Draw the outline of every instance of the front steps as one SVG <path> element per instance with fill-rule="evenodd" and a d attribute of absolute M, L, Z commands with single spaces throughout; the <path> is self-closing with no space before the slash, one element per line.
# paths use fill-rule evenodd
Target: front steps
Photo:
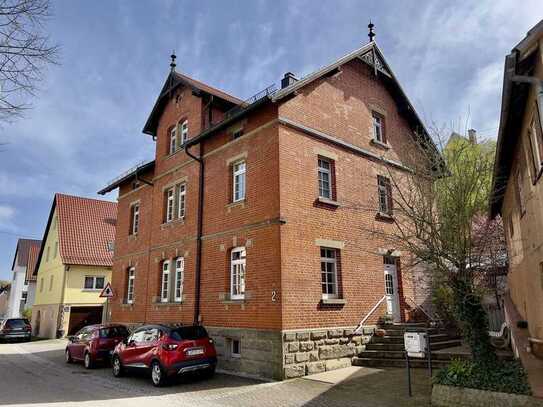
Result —
<path fill-rule="evenodd" d="M 360 352 L 358 356 L 354 358 L 352 364 L 356 366 L 377 367 L 405 367 L 404 334 L 406 330 L 414 330 L 426 332 L 430 335 L 430 347 L 432 351 L 432 367 L 439 368 L 447 365 L 451 358 L 455 356 L 448 353 L 436 353 L 436 351 L 462 345 L 461 341 L 458 337 L 451 335 L 443 329 L 435 328 L 426 329 L 423 324 L 388 324 L 381 327 L 385 334 L 384 336 L 373 335 L 367 344 L 364 351 Z M 410 363 L 412 367 L 419 367 L 424 368 L 428 366 L 427 360 L 411 358 Z"/>

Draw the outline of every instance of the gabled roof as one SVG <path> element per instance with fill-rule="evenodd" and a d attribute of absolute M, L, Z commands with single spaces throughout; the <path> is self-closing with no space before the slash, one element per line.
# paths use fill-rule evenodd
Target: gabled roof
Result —
<path fill-rule="evenodd" d="M 543 19 L 527 33 L 525 38 L 517 44 L 505 59 L 500 120 L 496 151 L 496 156 L 494 164 L 493 181 L 490 199 L 490 214 L 492 218 L 500 213 L 507 184 L 513 164 L 513 156 L 522 131 L 522 122 L 524 115 L 531 84 L 514 81 L 514 76 L 519 75 L 531 76 L 535 67 L 538 47 L 538 40 L 543 38 Z M 543 105 L 543 99 L 538 103 Z M 540 112 L 543 106 L 539 106 Z"/>
<path fill-rule="evenodd" d="M 399 105 L 399 110 L 406 115 L 411 126 L 415 130 L 431 141 L 429 134 L 424 124 L 418 115 L 399 82 L 394 75 L 383 54 L 375 41 L 373 41 L 365 45 L 342 57 L 330 64 L 323 67 L 273 94 L 272 101 L 276 102 L 294 93 L 301 88 L 337 70 L 343 65 L 349 62 L 357 59 L 371 66 L 375 71 L 376 75 L 380 76 L 396 101 Z"/>
<path fill-rule="evenodd" d="M 21 267 L 28 267 L 28 257 L 29 251 L 31 247 L 35 246 L 39 247 L 42 241 L 34 239 L 18 239 L 17 245 L 12 265 L 12 270 L 14 269 L 16 264 Z"/>
<path fill-rule="evenodd" d="M 37 280 L 33 273 L 36 266 L 41 246 L 41 244 L 36 244 L 38 245 L 32 245 L 29 250 L 28 257 L 28 264 L 27 266 L 25 279 L 27 282 L 29 281 L 33 281 Z"/>
<path fill-rule="evenodd" d="M 197 136 L 188 140 L 186 147 L 194 145 L 209 137 L 229 124 L 238 120 L 268 102 L 277 103 L 294 94 L 300 89 L 316 80 L 336 72 L 341 66 L 354 60 L 360 60 L 373 68 L 376 75 L 382 79 L 387 89 L 395 100 L 399 111 L 407 120 L 414 132 L 425 139 L 425 144 L 434 150 L 439 162 L 444 167 L 444 163 L 424 124 L 418 115 L 384 57 L 376 43 L 371 42 L 340 58 L 334 62 L 312 73 L 284 88 L 258 98 L 251 104 L 244 103 L 241 109 L 233 115 L 227 115 L 224 120 L 205 130 Z"/>
<path fill-rule="evenodd" d="M 225 92 L 196 80 L 183 74 L 174 71 L 169 73 L 143 129 L 143 133 L 155 136 L 159 118 L 169 99 L 169 95 L 180 86 L 183 85 L 190 87 L 196 93 L 202 92 L 206 94 L 214 96 L 224 103 L 227 108 L 231 108 L 244 102 L 243 101 Z"/>
<path fill-rule="evenodd" d="M 113 253 L 109 246 L 115 241 L 115 229 L 117 214 L 117 204 L 112 202 L 67 195 L 56 193 L 42 241 L 46 242 L 51 227 L 54 214 L 56 209 L 58 220 L 57 224 L 59 236 L 59 252 L 62 262 L 66 265 L 86 265 L 111 267 L 113 262 Z M 45 247 L 44 243 L 40 250 L 34 271 L 36 275 Z"/>

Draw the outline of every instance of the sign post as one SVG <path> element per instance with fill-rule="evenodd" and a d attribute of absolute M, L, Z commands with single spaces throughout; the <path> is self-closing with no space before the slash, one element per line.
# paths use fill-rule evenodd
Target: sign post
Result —
<path fill-rule="evenodd" d="M 109 318 L 109 299 L 113 297 L 113 291 L 110 283 L 108 282 L 100 294 L 99 297 L 104 298 L 106 298 L 105 307 L 105 314 L 104 312 L 105 318 L 103 320 L 104 322 L 108 322 Z"/>
<path fill-rule="evenodd" d="M 410 357 L 419 358 L 425 358 L 426 353 L 430 354 L 429 345 L 429 340 L 428 336 L 426 332 L 404 332 L 404 344 L 406 360 L 406 364 L 408 385 L 408 394 L 410 398 L 412 395 L 411 376 L 410 371 Z M 431 370 L 431 357 L 429 354 L 429 367 Z"/>

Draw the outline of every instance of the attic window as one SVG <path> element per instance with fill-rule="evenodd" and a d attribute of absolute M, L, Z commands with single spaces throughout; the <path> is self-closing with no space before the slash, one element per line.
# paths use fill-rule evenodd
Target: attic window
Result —
<path fill-rule="evenodd" d="M 109 252 L 113 252 L 114 250 L 114 242 L 112 241 L 108 241 L 107 244 L 107 251 Z"/>

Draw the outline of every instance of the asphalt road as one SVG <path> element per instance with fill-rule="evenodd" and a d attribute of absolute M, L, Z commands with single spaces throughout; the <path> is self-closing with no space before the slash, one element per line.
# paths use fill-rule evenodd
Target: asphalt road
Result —
<path fill-rule="evenodd" d="M 328 372 L 308 379 L 299 379 L 282 382 L 264 382 L 223 374 L 216 374 L 213 379 L 184 378 L 165 388 L 156 388 L 151 385 L 149 378 L 144 375 L 136 377 L 114 378 L 109 367 L 86 370 L 80 365 L 65 364 L 64 359 L 64 341 L 54 340 L 17 344 L 0 344 L 0 405 L 65 406 L 127 406 L 181 406 L 185 407 L 230 406 L 256 406 L 261 407 L 274 406 L 420 406 L 429 405 L 430 385 L 424 371 L 415 372 L 414 398 L 408 399 L 405 395 L 405 372 L 400 369 L 383 370 L 377 369 L 351 368 L 341 371 Z"/>

